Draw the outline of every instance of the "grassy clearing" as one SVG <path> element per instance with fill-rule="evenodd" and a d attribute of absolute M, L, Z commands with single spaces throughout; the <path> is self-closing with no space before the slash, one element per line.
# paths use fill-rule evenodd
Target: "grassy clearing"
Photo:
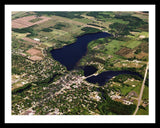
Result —
<path fill-rule="evenodd" d="M 130 22 L 126 21 L 125 21 L 121 19 L 118 19 L 108 18 L 104 20 L 107 22 L 115 23 L 115 22 L 123 24 L 128 24 Z"/>
<path fill-rule="evenodd" d="M 142 99 L 148 99 L 149 95 L 149 87 L 147 86 L 145 86 L 143 93 Z"/>
<path fill-rule="evenodd" d="M 107 43 L 108 42 L 104 43 L 105 39 L 106 38 L 101 38 L 95 41 L 91 41 L 88 45 L 89 48 L 93 49 L 97 48 L 95 49 L 99 50 L 104 53 L 107 54 L 113 55 L 115 52 L 119 50 L 124 43 L 124 42 L 116 40 L 112 40 L 111 42 Z M 98 45 L 101 45 L 101 47 L 98 47 Z"/>
<path fill-rule="evenodd" d="M 53 39 L 56 40 L 65 41 L 69 41 L 73 40 L 73 36 L 72 38 L 71 34 L 69 34 L 69 33 L 62 30 L 55 29 L 54 28 L 52 32 L 48 32 L 40 31 L 37 37 L 38 38 L 40 38 L 42 42 L 43 40 L 44 42 L 47 41 L 47 42 L 53 40 Z"/>
<path fill-rule="evenodd" d="M 130 87 L 124 86 L 120 88 L 121 94 L 122 95 L 126 96 L 131 90 L 132 92 L 133 87 L 129 86 Z"/>
<path fill-rule="evenodd" d="M 131 40 L 123 44 L 123 46 L 127 47 L 132 49 L 136 47 L 142 43 L 142 41 L 135 40 Z"/>
<path fill-rule="evenodd" d="M 29 21 L 30 22 L 35 23 L 36 22 L 42 20 L 42 18 L 36 18 Z"/>
<path fill-rule="evenodd" d="M 29 33 L 19 33 L 12 31 L 12 36 L 14 36 L 18 39 L 21 39 L 27 36 Z"/>
<path fill-rule="evenodd" d="M 114 81 L 114 85 L 113 83 L 112 86 L 117 87 L 120 89 L 121 93 L 121 95 L 122 95 L 126 96 L 129 92 L 134 91 L 138 94 L 139 94 L 141 86 L 141 81 L 135 81 L 137 80 L 131 81 L 132 80 L 128 80 L 123 83 L 115 82 Z M 132 87 L 132 85 L 135 85 L 135 87 Z"/>
<path fill-rule="evenodd" d="M 17 18 L 26 16 L 31 15 L 33 15 L 35 13 L 33 12 L 20 11 L 12 11 L 12 20 Z"/>
<path fill-rule="evenodd" d="M 127 80 L 126 79 L 125 84 L 131 85 L 130 86 L 134 85 L 139 86 L 141 85 L 141 81 L 137 80 Z"/>
<path fill-rule="evenodd" d="M 133 91 L 134 91 L 139 95 L 141 87 L 141 84 L 137 85 L 136 87 L 134 87 Z"/>
<path fill-rule="evenodd" d="M 103 52 L 107 55 L 111 56 L 113 57 L 109 60 L 118 60 L 116 59 L 121 60 L 122 58 L 122 57 L 116 54 L 115 53 L 119 50 L 120 50 L 122 46 L 124 43 L 123 41 L 113 40 L 110 42 L 106 45 L 105 45 L 103 49 L 106 50 Z"/>
<path fill-rule="evenodd" d="M 138 84 L 136 84 L 137 82 L 133 82 L 134 84 L 133 85 L 136 85 L 136 87 L 132 87 L 132 85 L 129 86 L 124 86 L 124 87 L 120 88 L 121 92 L 123 95 L 127 95 L 129 92 L 133 91 L 136 92 L 139 96 L 140 88 L 142 87 L 140 85 L 139 83 Z M 139 84 L 139 85 L 138 84 Z"/>
<path fill-rule="evenodd" d="M 149 37 L 149 32 L 145 32 L 143 31 L 139 33 L 138 36 L 143 35 L 147 38 Z"/>
<path fill-rule="evenodd" d="M 59 30 L 55 29 L 51 32 L 50 33 L 52 37 L 53 35 L 54 39 L 62 41 L 69 41 L 72 37 L 69 33 L 62 30 Z"/>
<path fill-rule="evenodd" d="M 58 21 L 57 20 L 52 18 L 52 19 L 49 20 L 45 22 L 39 24 L 33 27 L 33 28 L 35 31 L 39 31 L 45 28 L 53 27 Z"/>
<path fill-rule="evenodd" d="M 43 44 L 48 47 L 51 47 L 55 44 L 52 42 L 47 42 L 43 43 Z"/>
<path fill-rule="evenodd" d="M 148 22 L 148 15 L 145 15 L 140 13 L 136 13 L 131 16 L 133 16 L 137 17 L 141 19 L 146 22 Z"/>
<path fill-rule="evenodd" d="M 127 67 L 132 68 L 130 67 L 135 68 L 140 68 L 145 64 L 133 62 L 118 62 L 114 64 L 114 67 Z"/>
<path fill-rule="evenodd" d="M 149 33 L 144 31 L 140 32 L 129 32 L 133 35 L 128 35 L 126 36 L 132 39 L 141 39 L 140 36 L 145 36 L 143 37 L 148 38 L 149 37 Z"/>
<path fill-rule="evenodd" d="M 139 109 L 136 115 L 148 115 L 149 113 L 149 106 L 145 107 L 145 109 Z"/>
<path fill-rule="evenodd" d="M 78 25 L 73 24 L 71 23 L 67 23 L 69 24 L 68 27 L 65 27 L 60 30 L 62 30 L 67 32 L 73 36 L 75 37 L 80 35 L 80 34 L 84 32 L 83 30 L 82 32 L 81 28 L 84 26 Z"/>
<path fill-rule="evenodd" d="M 83 19 L 75 18 L 73 20 L 84 23 L 88 24 L 86 23 L 91 23 L 92 21 L 92 20 L 84 18 Z"/>

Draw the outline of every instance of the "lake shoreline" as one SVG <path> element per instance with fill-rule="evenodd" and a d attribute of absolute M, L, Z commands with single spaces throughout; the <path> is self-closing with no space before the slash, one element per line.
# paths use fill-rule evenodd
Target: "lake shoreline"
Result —
<path fill-rule="evenodd" d="M 63 65 L 67 67 L 67 71 L 68 69 L 69 71 L 73 69 L 77 66 L 79 62 L 82 58 L 83 57 L 87 55 L 88 50 L 88 46 L 89 42 L 90 42 L 97 39 L 111 36 L 111 34 L 104 32 L 98 32 L 94 33 L 89 33 L 75 37 L 77 38 L 76 42 L 73 43 L 62 47 L 63 48 L 54 49 L 50 50 L 50 52 L 52 56 L 52 58 L 58 61 Z"/>
<path fill-rule="evenodd" d="M 115 76 L 117 76 L 121 74 L 132 75 L 134 75 L 140 77 L 142 79 L 143 78 L 142 75 L 141 75 L 137 72 L 125 70 L 120 70 L 118 71 L 105 71 L 95 76 L 88 77 L 86 80 L 87 81 L 90 83 L 96 84 L 97 83 L 100 85 L 98 86 L 102 86 L 111 79 Z"/>

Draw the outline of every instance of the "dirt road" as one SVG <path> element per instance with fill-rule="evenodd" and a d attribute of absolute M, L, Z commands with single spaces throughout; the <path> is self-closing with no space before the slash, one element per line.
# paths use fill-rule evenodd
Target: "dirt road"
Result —
<path fill-rule="evenodd" d="M 145 81 L 147 76 L 147 71 L 149 67 L 149 64 L 147 62 L 147 67 L 146 68 L 144 77 L 143 81 L 140 92 L 138 99 L 138 101 L 136 109 L 134 113 L 133 114 L 133 115 L 137 115 L 136 114 L 139 108 L 141 101 L 144 89 L 145 85 Z"/>

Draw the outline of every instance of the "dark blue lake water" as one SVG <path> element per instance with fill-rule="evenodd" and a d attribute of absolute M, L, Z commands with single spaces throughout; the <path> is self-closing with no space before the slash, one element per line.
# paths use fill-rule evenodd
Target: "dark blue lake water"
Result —
<path fill-rule="evenodd" d="M 121 71 L 107 71 L 103 72 L 96 76 L 92 76 L 86 79 L 88 82 L 96 84 L 94 83 L 98 83 L 100 85 L 98 86 L 103 86 L 107 81 L 108 83 L 108 79 L 109 81 L 112 77 L 122 74 L 129 74 L 139 76 L 141 79 L 142 77 L 139 73 L 130 71 L 123 70 Z"/>
<path fill-rule="evenodd" d="M 85 66 L 82 68 L 84 71 L 84 76 L 88 76 L 94 74 L 98 69 L 96 67 L 92 66 Z"/>
<path fill-rule="evenodd" d="M 56 49 L 52 50 L 51 53 L 53 58 L 58 61 L 65 66 L 66 66 L 67 70 L 72 70 L 83 56 L 85 56 L 87 51 L 87 46 L 90 41 L 95 40 L 99 38 L 103 38 L 106 37 L 111 36 L 111 35 L 105 32 L 97 32 L 99 33 L 95 33 L 87 34 L 77 37 L 77 41 L 75 43 L 62 47 L 64 48 Z"/>
<path fill-rule="evenodd" d="M 71 70 L 75 68 L 77 63 L 78 63 L 81 58 L 86 55 L 87 49 L 87 47 L 88 43 L 99 38 L 102 38 L 111 36 L 110 34 L 103 32 L 97 32 L 99 33 L 95 33 L 87 34 L 77 37 L 77 41 L 75 43 L 62 47 L 64 48 L 57 49 L 53 49 L 51 52 L 53 58 L 58 61 L 65 66 L 66 66 L 67 70 Z M 139 73 L 128 71 L 105 71 L 107 72 L 103 72 L 96 76 L 93 76 L 86 79 L 88 82 L 93 83 L 97 83 L 101 86 L 103 85 L 110 79 L 114 76 L 116 76 L 120 74 L 129 74 L 136 75 L 140 77 L 142 76 L 138 74 Z M 91 66 L 86 66 L 82 68 L 84 71 L 84 75 L 87 76 L 88 76 L 96 72 L 97 70 L 95 67 Z"/>

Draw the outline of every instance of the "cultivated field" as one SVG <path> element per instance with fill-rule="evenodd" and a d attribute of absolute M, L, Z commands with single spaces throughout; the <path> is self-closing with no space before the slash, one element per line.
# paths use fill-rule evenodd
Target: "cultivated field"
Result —
<path fill-rule="evenodd" d="M 34 40 L 27 37 L 22 38 L 23 40 L 37 44 L 40 44 L 40 42 Z"/>
<path fill-rule="evenodd" d="M 30 57 L 28 58 L 35 61 L 36 60 L 42 60 L 43 59 L 43 55 L 41 50 L 34 48 L 32 48 L 26 51 L 26 52 L 30 54 L 32 56 Z"/>
<path fill-rule="evenodd" d="M 12 21 L 12 28 L 24 28 L 32 26 L 36 24 L 39 24 L 44 22 L 50 19 L 49 17 L 41 16 L 42 17 L 37 17 L 33 15 L 34 16 L 29 16 L 20 18 L 13 20 Z M 42 20 L 38 20 L 37 22 L 29 22 L 35 19 L 37 18 Z"/>

